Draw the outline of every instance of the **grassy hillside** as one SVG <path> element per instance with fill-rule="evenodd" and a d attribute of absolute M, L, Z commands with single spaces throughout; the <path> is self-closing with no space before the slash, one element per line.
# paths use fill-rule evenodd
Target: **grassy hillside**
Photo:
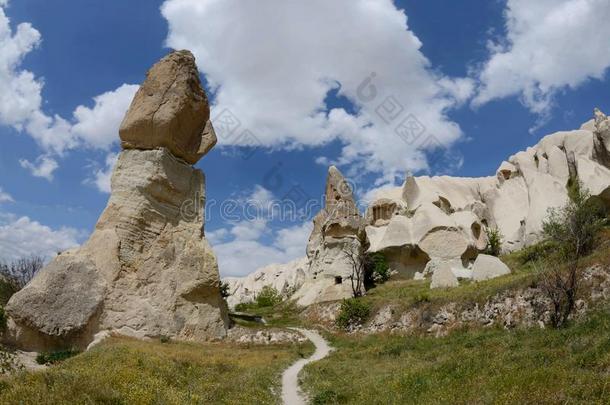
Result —
<path fill-rule="evenodd" d="M 277 404 L 279 396 L 281 372 L 300 357 L 309 355 L 312 351 L 311 345 L 273 346 L 237 346 L 229 344 L 147 343 L 125 338 L 112 338 L 91 351 L 70 359 L 44 372 L 24 373 L 3 380 L 0 385 L 0 404 L 130 404 Z"/>
<path fill-rule="evenodd" d="M 333 346 L 338 349 L 330 357 L 306 367 L 303 377 L 305 386 L 316 404 L 517 404 L 606 404 L 610 402 L 610 315 L 607 311 L 599 311 L 585 321 L 562 330 L 548 329 L 514 330 L 488 329 L 456 332 L 444 338 L 377 335 L 351 337 L 346 335 L 328 336 Z"/>

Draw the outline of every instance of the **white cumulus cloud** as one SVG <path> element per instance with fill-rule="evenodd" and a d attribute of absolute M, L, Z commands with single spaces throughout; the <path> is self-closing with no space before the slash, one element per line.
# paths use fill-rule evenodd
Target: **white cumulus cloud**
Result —
<path fill-rule="evenodd" d="M 73 228 L 65 227 L 57 229 L 53 229 L 27 217 L 17 217 L 11 214 L 0 214 L 0 260 L 10 261 L 23 257 L 27 257 L 33 255 L 38 255 L 46 258 L 50 258 L 60 252 L 79 245 L 78 241 L 81 237 L 83 233 Z"/>
<path fill-rule="evenodd" d="M 275 263 L 285 263 L 304 256 L 308 238 L 312 228 L 309 223 L 287 227 L 273 233 L 272 243 L 268 244 L 257 238 L 251 238 L 255 234 L 262 235 L 259 229 L 260 223 L 253 221 L 243 221 L 233 226 L 232 230 L 216 230 L 212 239 L 215 243 L 214 250 L 218 258 L 220 272 L 223 277 L 230 276 L 244 276 L 262 267 Z M 225 240 L 230 232 L 234 237 L 231 241 L 219 241 L 215 238 L 221 232 Z M 251 232 L 243 232 L 249 226 L 255 229 Z M 233 232 L 239 226 L 239 231 Z"/>
<path fill-rule="evenodd" d="M 109 153 L 106 157 L 105 163 L 103 167 L 99 167 L 94 170 L 93 176 L 84 182 L 88 184 L 93 184 L 100 192 L 108 194 L 111 192 L 111 180 L 115 165 L 118 159 L 118 153 Z"/>
<path fill-rule="evenodd" d="M 431 146 L 422 141 L 432 135 L 443 145 L 449 145 L 462 136 L 460 128 L 446 116 L 447 111 L 469 97 L 473 87 L 471 80 L 447 78 L 435 72 L 421 50 L 422 44 L 408 26 L 405 12 L 396 8 L 391 0 L 313 0 L 301 2 L 279 0 L 254 2 L 206 0 L 166 0 L 161 11 L 169 24 L 168 46 L 191 49 L 216 96 L 212 114 L 222 144 L 252 145 L 257 144 L 272 148 L 317 146 L 339 139 L 346 145 L 336 161 L 358 165 L 367 171 L 383 173 L 386 177 L 401 176 L 405 170 L 426 168 L 426 161 L 421 152 Z M 425 135 L 416 142 L 404 141 L 393 130 L 411 114 L 425 127 Z M 342 108 L 328 109 L 325 100 L 333 89 L 353 103 L 359 112 L 351 113 Z M 219 119 L 227 108 L 242 125 L 231 134 L 222 130 Z M 246 128 L 256 137 L 240 136 Z M 380 111 L 389 123 L 379 116 Z"/>
<path fill-rule="evenodd" d="M 506 36 L 490 43 L 491 58 L 482 66 L 479 74 L 480 87 L 473 103 L 476 107 L 492 100 L 513 96 L 519 96 L 524 104 L 533 112 L 544 116 L 548 114 L 553 105 L 553 97 L 556 93 L 565 89 L 574 89 L 591 79 L 603 79 L 610 64 L 610 3 L 606 0 L 508 0 L 505 9 L 506 29 Z"/>
<path fill-rule="evenodd" d="M 36 164 L 22 159 L 21 164 L 36 176 L 52 180 L 54 171 L 59 166 L 58 159 L 68 151 L 78 148 L 89 148 L 107 150 L 118 141 L 118 131 L 122 118 L 139 86 L 124 84 L 115 89 L 94 97 L 92 107 L 82 105 L 75 108 L 71 118 L 67 119 L 57 115 L 49 116 L 42 109 L 42 98 L 43 82 L 31 72 L 21 68 L 23 58 L 41 43 L 41 34 L 28 23 L 19 24 L 14 31 L 4 10 L 7 2 L 0 3 L 0 89 L 0 125 L 10 126 L 21 132 L 25 132 L 35 140 L 43 151 Z"/>
<path fill-rule="evenodd" d="M 5 203 L 14 202 L 14 200 L 12 196 L 8 193 L 3 191 L 3 190 L 0 186 L 0 203 Z"/>
<path fill-rule="evenodd" d="M 40 108 L 42 83 L 37 81 L 33 73 L 19 68 L 24 57 L 40 44 L 41 34 L 28 23 L 19 24 L 14 31 L 11 29 L 10 22 L 2 7 L 7 4 L 0 2 L 0 89 L 0 124 L 21 128 L 31 115 Z"/>
<path fill-rule="evenodd" d="M 109 91 L 98 96 L 94 97 L 94 106 L 90 108 L 83 106 L 78 106 L 73 113 L 74 123 L 71 129 L 73 136 L 81 141 L 85 146 L 102 149 L 108 149 L 110 146 L 118 141 L 118 133 L 121 122 L 139 86 L 124 84 L 113 91 Z"/>
<path fill-rule="evenodd" d="M 275 263 L 285 263 L 305 255 L 305 249 L 312 227 L 309 222 L 298 225 L 290 224 L 284 228 L 273 229 L 271 225 L 275 212 L 269 208 L 277 201 L 273 193 L 257 184 L 248 195 L 241 196 L 234 201 L 239 205 L 241 212 L 237 215 L 242 218 L 231 222 L 230 227 L 217 229 L 206 233 L 207 238 L 213 246 L 218 258 L 220 272 L 224 276 L 242 276 L 250 273 L 261 267 Z"/>
<path fill-rule="evenodd" d="M 50 157 L 42 155 L 35 162 L 31 162 L 25 159 L 20 159 L 19 162 L 21 166 L 29 171 L 33 176 L 43 178 L 49 181 L 53 180 L 55 171 L 59 166 L 56 160 Z"/>

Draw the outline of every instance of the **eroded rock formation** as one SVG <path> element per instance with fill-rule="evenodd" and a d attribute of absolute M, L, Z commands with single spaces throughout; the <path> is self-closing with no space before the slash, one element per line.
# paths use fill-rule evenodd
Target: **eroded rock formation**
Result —
<path fill-rule="evenodd" d="M 546 136 L 535 146 L 514 155 L 500 165 L 495 176 L 482 178 L 432 177 L 409 177 L 401 188 L 388 190 L 378 196 L 368 208 L 366 232 L 373 252 L 382 252 L 388 257 L 392 269 L 405 276 L 419 278 L 439 272 L 433 279 L 433 286 L 446 287 L 456 285 L 457 278 L 472 278 L 480 280 L 504 274 L 509 270 L 497 258 L 478 255 L 487 243 L 486 228 L 496 227 L 502 235 L 502 248 L 505 253 L 531 245 L 540 240 L 543 222 L 550 208 L 563 206 L 568 200 L 568 183 L 578 181 L 596 197 L 610 204 L 610 119 L 596 109 L 594 119 L 583 125 L 579 130 L 559 132 Z"/>
<path fill-rule="evenodd" d="M 495 176 L 481 178 L 433 177 L 408 177 L 402 187 L 386 189 L 371 202 L 363 219 L 359 214 L 349 185 L 335 167 L 330 168 L 327 183 L 325 207 L 314 219 L 314 228 L 307 247 L 309 264 L 305 282 L 293 297 L 301 305 L 330 301 L 352 296 L 349 280 L 353 268 L 342 253 L 344 247 L 359 243 L 358 233 L 364 226 L 369 252 L 381 252 L 387 258 L 394 277 L 430 279 L 432 288 L 446 288 L 458 286 L 461 278 L 482 281 L 509 273 L 510 269 L 496 257 L 482 254 L 488 243 L 487 228 L 497 228 L 502 236 L 502 248 L 505 253 L 536 243 L 541 237 L 542 224 L 550 208 L 563 206 L 568 198 L 568 182 L 580 181 L 595 198 L 601 198 L 610 208 L 610 119 L 596 108 L 594 118 L 575 131 L 558 132 L 545 137 L 535 146 L 514 155 L 500 164 Z"/>
<path fill-rule="evenodd" d="M 121 132 L 124 150 L 120 155 L 113 174 L 111 197 L 90 238 L 82 247 L 60 254 L 23 289 L 12 297 L 6 308 L 9 318 L 5 340 L 29 350 L 46 350 L 68 347 L 86 347 L 97 333 L 111 331 L 140 338 L 171 337 L 187 340 L 207 340 L 225 336 L 228 323 L 226 305 L 220 295 L 217 261 L 203 234 L 204 176 L 201 171 L 192 167 L 216 142 L 209 118 L 209 107 L 198 77 L 194 58 L 188 51 L 172 52 L 152 68 L 127 113 Z"/>
<path fill-rule="evenodd" d="M 353 292 L 350 280 L 354 269 L 352 264 L 346 256 L 346 249 L 357 250 L 360 244 L 359 235 L 362 231 L 363 221 L 356 204 L 351 187 L 337 168 L 331 165 L 327 178 L 325 196 L 325 207 L 314 217 L 314 227 L 307 246 L 307 255 L 309 262 L 309 266 L 304 284 L 293 296 L 299 305 L 305 306 L 314 303 L 334 300 L 351 297 Z"/>
<path fill-rule="evenodd" d="M 264 267 L 244 277 L 226 277 L 222 280 L 228 284 L 230 296 L 226 299 L 230 308 L 234 308 L 237 304 L 253 302 L 264 287 L 268 286 L 276 289 L 281 296 L 285 299 L 289 298 L 301 287 L 305 280 L 309 265 L 308 259 L 304 257 L 285 264 L 272 264 Z"/>

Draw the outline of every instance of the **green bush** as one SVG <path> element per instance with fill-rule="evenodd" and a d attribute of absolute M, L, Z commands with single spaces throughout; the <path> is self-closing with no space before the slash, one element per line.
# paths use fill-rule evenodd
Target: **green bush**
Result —
<path fill-rule="evenodd" d="M 38 354 L 36 358 L 36 362 L 41 365 L 48 364 L 54 364 L 63 361 L 80 353 L 80 351 L 73 349 L 66 350 L 53 352 L 43 352 Z"/>
<path fill-rule="evenodd" d="M 282 297 L 280 293 L 274 288 L 270 286 L 264 286 L 260 292 L 256 297 L 255 302 L 259 308 L 266 307 L 271 307 L 276 305 L 282 302 Z"/>
<path fill-rule="evenodd" d="M 383 254 L 379 253 L 374 253 L 371 255 L 372 271 L 372 276 L 375 283 L 383 283 L 387 281 L 390 277 L 390 269 L 386 258 Z"/>
<path fill-rule="evenodd" d="M 343 329 L 348 330 L 356 326 L 362 325 L 368 318 L 370 316 L 371 310 L 370 304 L 355 298 L 344 299 L 340 308 L 339 314 L 336 320 L 336 325 Z"/>
<path fill-rule="evenodd" d="M 574 261 L 587 255 L 594 249 L 597 236 L 606 222 L 606 216 L 605 207 L 598 199 L 592 198 L 588 190 L 584 189 L 579 182 L 575 182 L 569 189 L 570 201 L 563 207 L 550 209 L 547 217 L 543 224 L 543 233 L 547 241 L 554 244 L 562 256 L 562 260 Z"/>
<path fill-rule="evenodd" d="M 503 237 L 501 233 L 497 227 L 492 228 L 488 227 L 487 226 L 486 231 L 488 239 L 488 245 L 487 243 L 486 253 L 493 256 L 500 256 L 501 252 L 502 239 Z"/>
<path fill-rule="evenodd" d="M 533 263 L 543 260 L 549 259 L 553 254 L 556 251 L 557 247 L 552 241 L 544 241 L 539 243 L 532 245 L 522 249 L 518 254 L 518 259 L 522 264 Z"/>
<path fill-rule="evenodd" d="M 573 182 L 568 188 L 570 199 L 564 207 L 550 209 L 548 217 L 543 223 L 543 233 L 546 239 L 556 247 L 556 253 L 553 258 L 546 263 L 542 263 L 542 274 L 541 288 L 552 303 L 551 322 L 554 327 L 564 327 L 575 309 L 580 292 L 580 285 L 583 278 L 583 273 L 580 263 L 581 259 L 592 252 L 595 247 L 598 235 L 607 221 L 606 217 L 605 208 L 597 199 L 593 199 L 587 190 L 578 182 Z"/>

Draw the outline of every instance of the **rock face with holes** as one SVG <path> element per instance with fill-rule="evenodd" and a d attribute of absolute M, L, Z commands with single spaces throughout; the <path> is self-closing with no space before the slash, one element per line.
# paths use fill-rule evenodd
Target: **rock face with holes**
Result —
<path fill-rule="evenodd" d="M 512 156 L 500 164 L 495 176 L 482 178 L 430 177 L 408 177 L 401 188 L 385 190 L 370 204 L 366 214 L 366 230 L 371 252 L 384 252 L 392 269 L 407 278 L 432 276 L 433 286 L 443 287 L 455 285 L 459 278 L 487 279 L 508 273 L 509 269 L 497 259 L 479 254 L 487 245 L 486 227 L 497 228 L 502 236 L 502 251 L 509 252 L 530 245 L 540 240 L 542 225 L 549 208 L 563 206 L 568 199 L 567 187 L 569 182 L 580 181 L 592 194 L 610 206 L 610 119 L 599 110 L 595 110 L 595 117 L 577 130 L 556 133 L 546 136 L 535 146 Z M 450 275 L 449 268 L 455 277 Z"/>
<path fill-rule="evenodd" d="M 122 132 L 125 150 L 120 154 L 113 174 L 111 197 L 90 238 L 82 247 L 60 254 L 23 289 L 12 297 L 6 308 L 9 318 L 5 340 L 25 349 L 41 351 L 73 347 L 85 348 L 97 333 L 107 331 L 142 338 L 157 338 L 163 336 L 186 340 L 205 340 L 225 337 L 228 324 L 226 305 L 220 294 L 217 260 L 203 234 L 204 174 L 191 166 L 209 146 L 190 156 L 181 153 L 196 149 L 180 149 L 182 145 L 194 145 L 193 140 L 200 139 L 199 148 L 213 131 L 208 123 L 208 104 L 198 81 L 193 76 L 194 60 L 188 51 L 173 52 L 152 68 L 128 112 L 123 130 L 139 134 L 133 137 Z M 151 115 L 149 103 L 159 106 L 158 112 Z"/>
<path fill-rule="evenodd" d="M 351 297 L 353 293 L 351 279 L 355 264 L 348 257 L 347 252 L 355 252 L 360 248 L 363 222 L 352 193 L 352 188 L 337 168 L 332 165 L 328 172 L 325 194 L 325 206 L 314 218 L 314 228 L 310 236 L 307 248 L 307 255 L 309 262 L 305 282 L 293 297 L 298 305 L 305 306 L 313 303 L 336 300 Z"/>

